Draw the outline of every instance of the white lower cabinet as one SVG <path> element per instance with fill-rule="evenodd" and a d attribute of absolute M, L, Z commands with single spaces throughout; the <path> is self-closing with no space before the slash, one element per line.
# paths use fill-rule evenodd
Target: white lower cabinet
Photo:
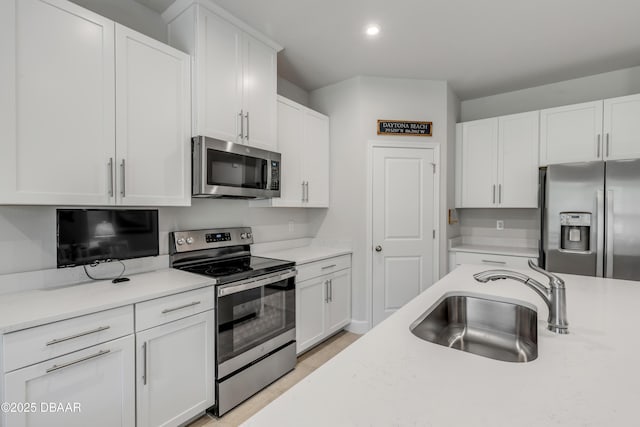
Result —
<path fill-rule="evenodd" d="M 14 402 L 18 404 L 33 404 L 28 411 L 20 411 L 3 413 L 4 418 L 3 427 L 41 427 L 96 427 L 135 426 L 134 335 L 124 337 L 13 371 L 4 375 L 4 402 Z"/>
<path fill-rule="evenodd" d="M 174 426 L 182 424 L 205 410 L 214 404 L 214 310 L 210 310 L 136 333 L 137 426 Z"/>
<path fill-rule="evenodd" d="M 351 267 L 347 268 L 307 279 L 296 283 L 296 330 L 297 354 L 301 353 L 348 325 L 351 320 Z M 306 277 L 310 271 L 320 271 L 317 265 L 324 263 L 330 268 L 334 268 L 343 257 L 339 257 L 333 263 L 331 259 L 299 266 L 299 277 Z"/>

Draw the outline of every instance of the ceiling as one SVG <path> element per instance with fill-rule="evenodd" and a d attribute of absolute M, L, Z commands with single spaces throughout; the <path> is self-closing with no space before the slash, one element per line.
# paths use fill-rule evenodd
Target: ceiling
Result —
<path fill-rule="evenodd" d="M 220 6 L 285 47 L 278 57 L 278 75 L 307 90 L 312 90 L 358 75 L 441 80 L 448 80 L 461 100 L 470 99 L 640 65 L 640 0 L 394 0 L 214 0 Z M 372 22 L 378 23 L 383 30 L 376 39 L 367 39 L 363 33 L 364 26 Z M 136 0 L 159 11 L 163 11 L 172 0 Z"/>

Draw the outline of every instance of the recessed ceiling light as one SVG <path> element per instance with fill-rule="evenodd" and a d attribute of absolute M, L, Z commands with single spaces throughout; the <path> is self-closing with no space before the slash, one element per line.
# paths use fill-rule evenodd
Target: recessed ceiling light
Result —
<path fill-rule="evenodd" d="M 372 25 L 368 25 L 365 29 L 365 34 L 370 37 L 372 37 L 377 36 L 380 32 L 380 26 L 379 26 L 376 24 L 370 24 Z"/>

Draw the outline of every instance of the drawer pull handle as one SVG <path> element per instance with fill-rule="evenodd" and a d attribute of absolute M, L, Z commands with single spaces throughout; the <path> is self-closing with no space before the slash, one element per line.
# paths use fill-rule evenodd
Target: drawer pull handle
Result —
<path fill-rule="evenodd" d="M 110 326 L 102 326 L 93 330 L 87 331 L 63 338 L 58 339 L 54 339 L 46 343 L 46 346 L 48 346 L 56 344 L 70 340 L 88 335 L 110 329 Z"/>
<path fill-rule="evenodd" d="M 321 267 L 322 270 L 336 267 L 337 265 L 335 264 L 331 264 L 333 265 L 329 265 L 327 266 Z"/>
<path fill-rule="evenodd" d="M 505 265 L 508 264 L 504 261 L 502 261 L 488 260 L 482 259 L 481 261 L 486 263 L 490 263 L 497 264 Z"/>
<path fill-rule="evenodd" d="M 197 305 L 201 303 L 201 301 L 195 301 L 197 302 L 192 302 L 188 304 L 183 305 L 178 307 L 167 309 L 162 310 L 162 314 L 166 314 L 175 311 L 190 307 Z"/>
<path fill-rule="evenodd" d="M 87 361 L 104 355 L 110 353 L 110 350 L 102 350 L 97 353 L 77 360 L 60 365 L 54 365 L 46 370 L 46 373 L 54 372 L 55 371 L 69 367 L 73 365 Z"/>

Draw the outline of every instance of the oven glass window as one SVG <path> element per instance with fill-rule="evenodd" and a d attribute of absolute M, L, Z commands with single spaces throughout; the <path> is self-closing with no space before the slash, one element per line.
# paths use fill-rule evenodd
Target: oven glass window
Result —
<path fill-rule="evenodd" d="M 266 189 L 268 176 L 268 160 L 208 149 L 207 152 L 207 181 L 208 185 L 215 185 L 257 189 Z"/>
<path fill-rule="evenodd" d="M 218 318 L 218 332 L 217 341 L 218 363 L 222 363 L 295 327 L 295 278 L 289 278 L 269 285 L 232 294 L 218 298 L 217 314 Z"/>

